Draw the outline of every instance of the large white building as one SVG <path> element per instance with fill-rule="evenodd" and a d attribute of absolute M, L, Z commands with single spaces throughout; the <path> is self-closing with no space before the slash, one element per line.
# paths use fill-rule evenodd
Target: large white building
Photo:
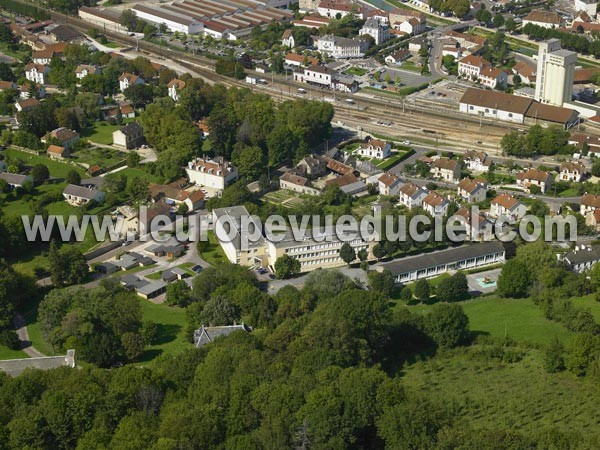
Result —
<path fill-rule="evenodd" d="M 50 71 L 49 66 L 35 63 L 31 63 L 26 66 L 25 71 L 25 75 L 26 79 L 31 81 L 37 84 L 44 85 L 47 81 L 47 77 Z"/>
<path fill-rule="evenodd" d="M 204 24 L 200 21 L 189 15 L 188 15 L 163 8 L 155 7 L 145 4 L 137 4 L 131 9 L 139 18 L 158 25 L 164 24 L 172 32 L 176 32 L 190 34 L 196 34 L 204 32 Z"/>
<path fill-rule="evenodd" d="M 577 53 L 567 50 L 561 49 L 561 43 L 559 39 L 550 39 L 549 41 L 540 43 L 538 54 L 535 100 L 540 102 L 557 106 L 561 106 L 566 102 L 570 102 L 572 98 L 575 65 L 577 61 Z"/>
<path fill-rule="evenodd" d="M 319 38 L 316 42 L 317 50 L 322 53 L 337 59 L 356 58 L 362 58 L 369 46 L 368 41 L 363 38 L 347 38 L 330 35 L 326 35 Z"/>
<path fill-rule="evenodd" d="M 368 35 L 372 37 L 375 41 L 375 45 L 379 45 L 389 40 L 390 36 L 390 31 L 389 26 L 386 22 L 381 21 L 374 17 L 369 17 L 366 21 L 362 28 L 358 31 L 360 36 Z"/>
<path fill-rule="evenodd" d="M 215 189 L 223 190 L 229 184 L 238 178 L 238 173 L 237 169 L 229 163 L 225 161 L 220 162 L 202 158 L 197 158 L 189 163 L 185 170 L 190 182 L 194 183 L 199 186 L 203 186 Z"/>

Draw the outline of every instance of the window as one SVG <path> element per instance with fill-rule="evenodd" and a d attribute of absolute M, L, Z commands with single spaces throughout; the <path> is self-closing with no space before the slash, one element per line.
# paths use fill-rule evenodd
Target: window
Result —
<path fill-rule="evenodd" d="M 485 110 L 486 113 L 489 113 L 489 109 L 487 107 Z"/>
<path fill-rule="evenodd" d="M 512 113 L 508 113 L 508 117 L 511 118 L 513 117 L 513 114 Z"/>

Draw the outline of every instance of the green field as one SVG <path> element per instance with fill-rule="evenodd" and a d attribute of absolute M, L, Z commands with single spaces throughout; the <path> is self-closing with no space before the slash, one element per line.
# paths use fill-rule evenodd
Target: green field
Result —
<path fill-rule="evenodd" d="M 76 165 L 58 161 L 49 158 L 43 154 L 39 155 L 39 156 L 20 151 L 13 148 L 8 148 L 3 153 L 4 156 L 10 158 L 17 158 L 23 160 L 26 165 L 43 164 L 47 166 L 52 177 L 65 178 L 68 172 L 72 170 L 78 171 L 84 177 L 84 170 L 80 167 Z"/>
<path fill-rule="evenodd" d="M 553 322 L 545 318 L 540 308 L 534 304 L 531 299 L 508 299 L 493 297 L 483 297 L 459 303 L 469 318 L 469 327 L 474 333 L 499 338 L 509 337 L 515 340 L 536 344 L 548 344 L 555 336 L 563 341 L 569 340 L 571 333 L 559 323 Z M 410 311 L 424 313 L 430 310 L 432 306 L 419 304 L 414 306 L 409 306 Z M 596 308 L 596 312 L 600 318 L 600 304 Z"/>
<path fill-rule="evenodd" d="M 129 167 L 119 171 L 115 174 L 126 176 L 129 181 L 136 177 L 145 179 L 151 183 L 159 183 L 162 181 L 161 178 L 148 172 L 141 168 L 129 168 Z"/>
<path fill-rule="evenodd" d="M 107 145 L 112 145 L 113 141 L 112 134 L 120 128 L 120 125 L 111 125 L 104 122 L 95 122 L 93 126 L 85 129 L 81 131 L 81 137 L 93 142 L 100 144 Z"/>
<path fill-rule="evenodd" d="M 17 359 L 28 358 L 27 354 L 20 350 L 12 350 L 4 346 L 0 345 L 0 360 Z"/>
<path fill-rule="evenodd" d="M 186 349 L 192 348 L 192 344 L 185 339 L 185 332 L 186 318 L 184 309 L 175 307 L 171 307 L 163 304 L 155 304 L 146 300 L 140 299 L 143 318 L 144 321 L 151 321 L 159 324 L 160 326 L 158 343 L 148 346 L 141 358 L 141 363 L 147 363 L 159 356 L 165 354 L 175 354 Z"/>
<path fill-rule="evenodd" d="M 213 231 L 208 231 L 208 242 L 199 241 L 198 244 L 199 253 L 202 259 L 203 259 L 213 266 L 224 263 L 229 261 L 222 249 Z M 201 251 L 200 249 L 204 249 Z"/>
<path fill-rule="evenodd" d="M 113 165 L 125 159 L 126 155 L 122 152 L 108 148 L 102 147 L 90 147 L 75 151 L 72 155 L 72 158 L 78 162 L 90 165 L 98 165 L 105 168 Z"/>
<path fill-rule="evenodd" d="M 367 69 L 356 67 L 351 67 L 344 72 L 349 75 L 360 76 L 358 77 L 365 75 L 368 71 Z"/>
<path fill-rule="evenodd" d="M 540 351 L 536 350 L 525 350 L 526 354 L 522 361 L 510 364 L 474 356 L 477 346 L 470 349 L 458 349 L 455 354 L 444 354 L 426 362 L 419 362 L 404 368 L 403 380 L 407 387 L 442 400 L 449 407 L 456 406 L 455 419 L 462 424 L 475 428 L 510 429 L 526 433 L 539 432 L 542 427 L 567 432 L 580 432 L 585 435 L 598 434 L 600 421 L 597 411 L 597 405 L 600 397 L 596 382 L 589 378 L 577 378 L 569 373 L 547 374 L 542 367 Z"/>
<path fill-rule="evenodd" d="M 577 188 L 570 188 L 563 191 L 558 194 L 558 197 L 564 198 L 569 197 L 575 197 L 579 195 L 579 192 Z"/>

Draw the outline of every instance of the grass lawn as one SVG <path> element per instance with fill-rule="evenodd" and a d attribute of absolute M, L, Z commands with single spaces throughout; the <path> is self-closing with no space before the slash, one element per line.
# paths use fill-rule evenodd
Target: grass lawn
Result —
<path fill-rule="evenodd" d="M 52 346 L 44 339 L 38 319 L 38 311 L 40 299 L 34 299 L 27 306 L 28 309 L 23 313 L 28 332 L 29 338 L 35 348 L 47 356 L 51 356 L 55 354 L 53 351 Z"/>
<path fill-rule="evenodd" d="M 208 242 L 199 241 L 198 245 L 199 251 L 200 256 L 206 261 L 213 266 L 228 262 L 228 259 L 224 253 L 213 231 L 208 231 Z"/>
<path fill-rule="evenodd" d="M 113 132 L 118 130 L 120 127 L 120 125 L 112 125 L 102 122 L 95 122 L 93 126 L 85 129 L 81 131 L 81 137 L 89 140 L 96 143 L 106 145 L 112 145 L 113 141 L 112 136 Z"/>
<path fill-rule="evenodd" d="M 361 76 L 365 75 L 368 71 L 367 69 L 356 67 L 351 67 L 345 71 L 346 74 L 351 75 L 357 76 Z"/>
<path fill-rule="evenodd" d="M 416 65 L 417 64 L 413 61 L 403 61 L 399 67 L 399 69 L 419 73 L 419 75 L 422 69 L 422 68 Z"/>
<path fill-rule="evenodd" d="M 143 320 L 152 321 L 160 325 L 158 342 L 147 348 L 141 358 L 141 363 L 148 363 L 155 358 L 164 354 L 175 354 L 186 349 L 192 348 L 192 344 L 186 340 L 185 335 L 186 316 L 184 309 L 160 304 L 155 304 L 140 298 Z"/>
<path fill-rule="evenodd" d="M 84 163 L 90 165 L 96 164 L 102 167 L 109 167 L 125 159 L 126 155 L 122 152 L 103 147 L 91 147 L 76 151 L 72 155 L 73 159 L 80 163 Z"/>
<path fill-rule="evenodd" d="M 482 297 L 460 303 L 469 318 L 469 328 L 474 332 L 500 338 L 507 336 L 517 341 L 524 341 L 535 344 L 547 344 L 556 336 L 562 341 L 568 340 L 571 334 L 568 330 L 558 323 L 547 320 L 539 307 L 535 305 L 531 299 L 507 299 L 492 297 Z M 411 311 L 425 313 L 433 306 L 421 304 L 409 307 Z M 598 312 L 600 316 L 600 307 L 597 307 Z"/>
<path fill-rule="evenodd" d="M 496 360 L 485 360 L 468 354 L 464 355 L 454 354 L 440 355 L 431 360 L 410 365 L 404 368 L 403 381 L 408 388 L 444 400 L 444 404 L 455 404 L 457 408 L 454 418 L 459 424 L 475 428 L 500 429 L 513 429 L 526 434 L 537 432 L 544 428 L 570 433 L 592 434 L 597 441 L 599 433 L 597 406 L 600 396 L 596 383 L 590 378 L 578 378 L 567 372 L 548 374 L 543 369 L 540 351 L 528 350 L 522 361 L 510 364 L 502 363 Z"/>
<path fill-rule="evenodd" d="M 386 170 L 392 168 L 404 159 L 405 159 L 407 152 L 401 151 L 393 151 L 390 157 L 375 164 L 377 167 L 383 170 Z"/>
<path fill-rule="evenodd" d="M 131 168 L 127 168 L 120 171 L 116 172 L 116 175 L 126 175 L 128 182 L 135 178 L 142 178 L 146 180 L 151 183 L 158 183 L 164 181 L 160 177 L 153 175 L 141 168 Z"/>
<path fill-rule="evenodd" d="M 570 188 L 558 194 L 558 197 L 562 198 L 569 197 L 575 197 L 579 195 L 579 192 L 577 188 Z"/>
<path fill-rule="evenodd" d="M 28 358 L 27 354 L 24 352 L 20 350 L 12 350 L 4 346 L 0 346 L 0 360 L 18 359 L 27 358 Z"/>
<path fill-rule="evenodd" d="M 589 309 L 592 314 L 597 322 L 600 322 L 600 302 L 598 302 L 594 299 L 594 295 L 589 295 L 582 297 L 576 297 L 571 299 L 574 305 L 582 307 Z"/>
<path fill-rule="evenodd" d="M 23 152 L 13 148 L 8 148 L 3 153 L 4 156 L 9 158 L 17 158 L 23 160 L 25 164 L 32 166 L 36 164 L 43 164 L 47 166 L 52 177 L 65 178 L 68 172 L 75 170 L 80 173 L 80 175 L 84 176 L 84 170 L 79 166 L 65 162 L 56 161 L 49 158 L 43 154 L 39 155 L 39 156 Z"/>

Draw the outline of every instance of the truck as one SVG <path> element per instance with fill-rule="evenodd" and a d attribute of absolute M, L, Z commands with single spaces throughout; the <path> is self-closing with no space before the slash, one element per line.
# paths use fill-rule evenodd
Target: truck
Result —
<path fill-rule="evenodd" d="M 250 76 L 246 76 L 246 80 L 245 78 L 246 83 L 255 85 L 256 83 L 257 85 L 257 78 Z"/>

